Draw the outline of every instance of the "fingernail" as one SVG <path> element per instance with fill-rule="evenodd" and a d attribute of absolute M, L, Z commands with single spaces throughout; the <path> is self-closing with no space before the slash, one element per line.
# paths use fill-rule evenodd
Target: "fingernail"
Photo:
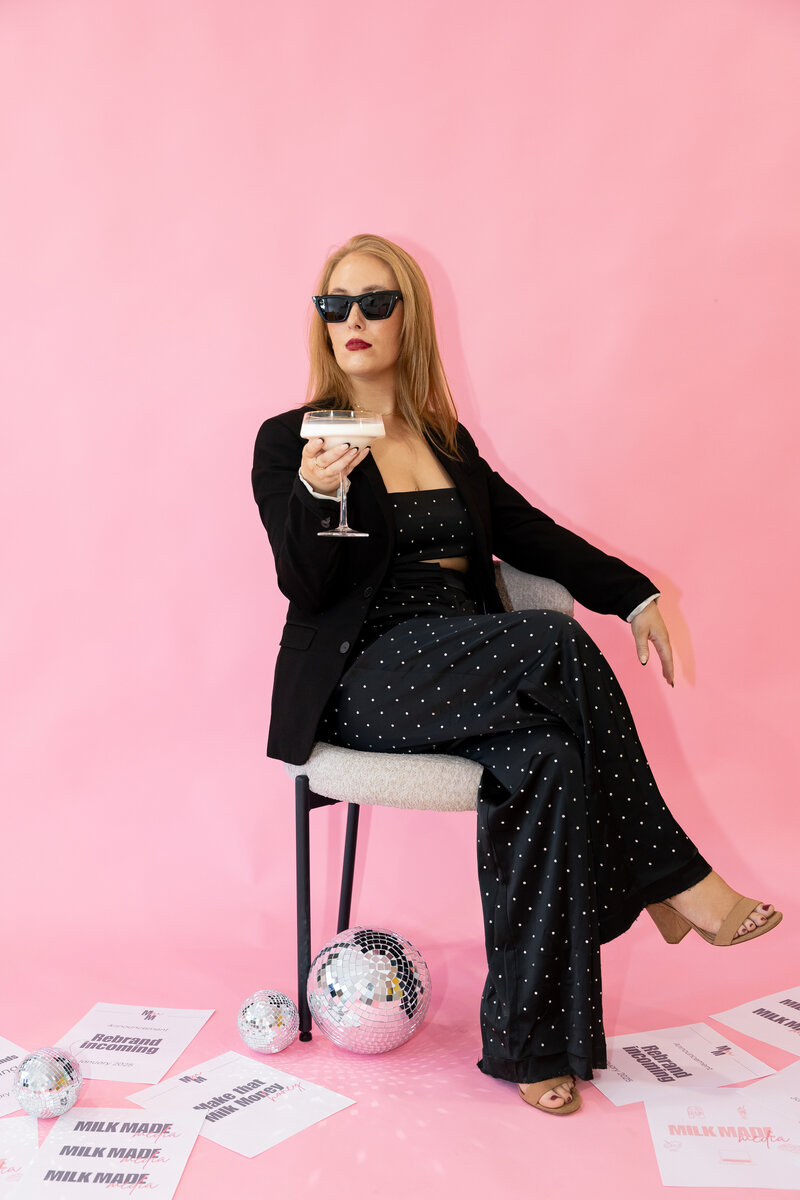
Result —
<path fill-rule="evenodd" d="M 643 656 L 640 656 L 640 661 L 642 665 L 646 665 L 647 661 L 647 658 Z"/>

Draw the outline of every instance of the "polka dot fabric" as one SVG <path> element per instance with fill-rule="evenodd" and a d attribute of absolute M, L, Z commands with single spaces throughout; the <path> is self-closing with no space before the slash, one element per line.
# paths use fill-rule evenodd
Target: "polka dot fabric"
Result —
<path fill-rule="evenodd" d="M 417 753 L 435 750 L 471 758 L 485 767 L 478 804 L 478 869 L 483 909 L 488 973 L 481 1004 L 483 1052 L 479 1067 L 489 1075 L 525 1084 L 569 1073 L 586 1080 L 606 1064 L 599 946 L 627 929 L 646 904 L 671 896 L 699 882 L 711 869 L 666 808 L 649 767 L 624 696 L 603 655 L 576 621 L 558 612 L 538 611 L 486 614 L 476 612 L 464 575 L 429 564 L 398 564 L 378 597 L 360 651 L 344 674 L 329 710 L 325 738 L 361 750 Z"/>
<path fill-rule="evenodd" d="M 469 517 L 458 490 L 453 487 L 413 492 L 396 492 L 389 495 L 395 514 L 396 538 L 396 562 L 400 563 L 461 556 L 469 557 L 473 542 L 473 534 Z"/>
<path fill-rule="evenodd" d="M 426 559 L 468 558 L 473 548 L 473 534 L 470 519 L 458 491 L 452 488 L 412 492 L 398 492 L 389 494 L 395 513 L 396 537 L 396 555 L 390 572 L 374 600 L 362 632 L 360 645 L 365 645 L 380 633 L 412 614 L 455 615 L 475 612 L 464 576 L 459 572 L 440 568 Z"/>

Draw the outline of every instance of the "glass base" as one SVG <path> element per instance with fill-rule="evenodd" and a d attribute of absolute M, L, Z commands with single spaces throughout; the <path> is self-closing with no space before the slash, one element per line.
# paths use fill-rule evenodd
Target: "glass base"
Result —
<path fill-rule="evenodd" d="M 316 536 L 351 537 L 369 537 L 368 533 L 357 531 L 347 527 L 326 531 L 319 531 Z"/>

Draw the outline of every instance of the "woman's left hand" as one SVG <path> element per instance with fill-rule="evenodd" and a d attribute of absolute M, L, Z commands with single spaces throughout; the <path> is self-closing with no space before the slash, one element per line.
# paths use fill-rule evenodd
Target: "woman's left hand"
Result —
<path fill-rule="evenodd" d="M 633 618 L 631 626 L 640 662 L 646 664 L 649 657 L 649 642 L 653 644 L 661 661 L 663 676 L 670 685 L 674 687 L 674 671 L 672 650 L 667 628 L 654 600 L 643 611 Z"/>

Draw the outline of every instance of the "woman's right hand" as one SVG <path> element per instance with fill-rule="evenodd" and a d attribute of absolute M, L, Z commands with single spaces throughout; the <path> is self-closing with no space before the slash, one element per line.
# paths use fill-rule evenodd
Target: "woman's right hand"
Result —
<path fill-rule="evenodd" d="M 303 448 L 300 470 L 302 476 L 314 491 L 336 498 L 341 476 L 343 480 L 354 468 L 362 462 L 369 452 L 369 447 L 360 448 L 343 445 L 325 449 L 325 438 L 311 438 Z"/>
<path fill-rule="evenodd" d="M 651 601 L 645 608 L 632 619 L 631 626 L 640 662 L 645 666 L 649 658 L 649 642 L 653 644 L 661 661 L 662 673 L 667 683 L 674 687 L 674 667 L 672 650 L 668 630 L 655 601 Z"/>

